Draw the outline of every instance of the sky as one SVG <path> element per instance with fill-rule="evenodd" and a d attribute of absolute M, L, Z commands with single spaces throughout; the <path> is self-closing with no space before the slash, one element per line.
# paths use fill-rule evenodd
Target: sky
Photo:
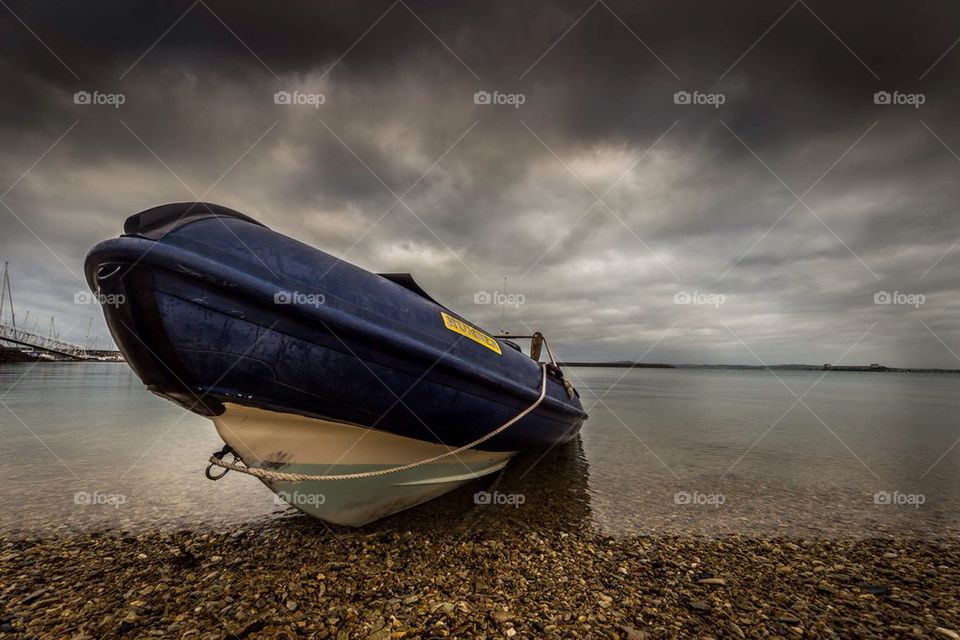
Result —
<path fill-rule="evenodd" d="M 0 2 L 0 140 L 0 259 L 9 261 L 18 321 L 45 333 L 52 315 L 63 337 L 82 340 L 89 322 L 105 347 L 109 339 L 100 311 L 83 296 L 82 258 L 97 241 L 118 235 L 126 216 L 169 201 L 207 200 L 239 210 L 275 229 L 374 272 L 410 272 L 437 300 L 490 331 L 543 331 L 561 359 L 696 363 L 882 363 L 899 366 L 960 368 L 960 214 L 960 7 L 950 2 L 623 2 L 224 2 L 4 2 Z"/>

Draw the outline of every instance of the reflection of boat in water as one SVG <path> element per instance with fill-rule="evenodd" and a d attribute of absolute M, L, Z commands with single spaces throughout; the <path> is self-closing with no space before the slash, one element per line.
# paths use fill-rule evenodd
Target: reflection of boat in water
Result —
<path fill-rule="evenodd" d="M 572 440 L 552 448 L 548 451 L 528 451 L 517 455 L 491 490 L 508 495 L 515 493 L 523 496 L 523 511 L 516 514 L 524 526 L 546 530 L 578 529 L 592 522 L 589 489 L 589 466 L 584 451 L 580 434 Z"/>
<path fill-rule="evenodd" d="M 470 480 L 498 471 L 518 452 L 571 440 L 586 418 L 578 395 L 555 363 L 544 364 L 522 353 L 516 344 L 489 335 L 432 299 L 408 274 L 378 276 L 273 231 L 240 213 L 214 205 L 186 203 L 156 207 L 127 219 L 122 237 L 100 243 L 88 255 L 85 267 L 88 283 L 98 293 L 118 303 L 103 306 L 112 335 L 131 366 L 151 390 L 213 420 L 218 432 L 242 464 L 212 460 L 257 476 L 300 510 L 335 523 L 359 525 L 438 496 Z"/>

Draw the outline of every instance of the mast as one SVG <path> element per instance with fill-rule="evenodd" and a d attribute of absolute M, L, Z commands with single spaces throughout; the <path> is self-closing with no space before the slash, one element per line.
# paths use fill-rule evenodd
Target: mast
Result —
<path fill-rule="evenodd" d="M 0 289 L 0 322 L 2 324 L 3 310 L 5 303 L 8 262 L 5 261 L 4 264 L 3 281 L 3 285 Z"/>
<path fill-rule="evenodd" d="M 86 355 L 86 352 L 92 349 L 92 340 L 90 334 L 91 327 L 92 321 L 92 316 L 88 317 L 88 322 L 83 343 L 84 355 Z"/>
<path fill-rule="evenodd" d="M 12 297 L 12 290 L 9 275 L 9 262 L 4 260 L 3 281 L 0 287 L 0 324 L 2 320 L 3 309 L 7 300 L 9 301 L 11 320 L 11 327 L 16 328 L 15 312 Z"/>

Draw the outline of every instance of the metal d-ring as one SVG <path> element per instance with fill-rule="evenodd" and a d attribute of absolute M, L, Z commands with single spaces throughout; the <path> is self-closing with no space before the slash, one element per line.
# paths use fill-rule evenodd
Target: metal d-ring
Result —
<path fill-rule="evenodd" d="M 209 463 L 205 470 L 205 475 L 208 480 L 216 481 L 224 477 L 230 470 L 229 468 L 223 468 L 223 472 L 216 476 L 212 471 L 215 464 Z M 229 445 L 225 445 L 220 451 L 213 454 L 213 457 L 221 461 L 225 455 L 230 454 L 239 461 L 238 457 Z"/>

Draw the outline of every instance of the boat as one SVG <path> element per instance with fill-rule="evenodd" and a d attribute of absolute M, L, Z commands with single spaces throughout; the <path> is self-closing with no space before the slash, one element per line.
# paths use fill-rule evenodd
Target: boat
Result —
<path fill-rule="evenodd" d="M 110 331 L 125 360 L 149 390 L 211 420 L 226 447 L 209 458 L 208 477 L 217 478 L 231 469 L 259 478 L 282 499 L 304 512 L 336 525 L 359 526 L 437 497 L 474 479 L 500 471 L 517 452 L 551 447 L 574 438 L 587 418 L 577 393 L 540 333 L 532 334 L 529 355 L 512 339 L 491 334 L 435 300 L 408 274 L 375 274 L 277 232 L 246 215 L 216 204 L 186 201 L 154 207 L 126 218 L 123 234 L 93 246 L 85 261 L 85 277 L 101 304 Z M 540 362 L 544 346 L 550 361 Z"/>

